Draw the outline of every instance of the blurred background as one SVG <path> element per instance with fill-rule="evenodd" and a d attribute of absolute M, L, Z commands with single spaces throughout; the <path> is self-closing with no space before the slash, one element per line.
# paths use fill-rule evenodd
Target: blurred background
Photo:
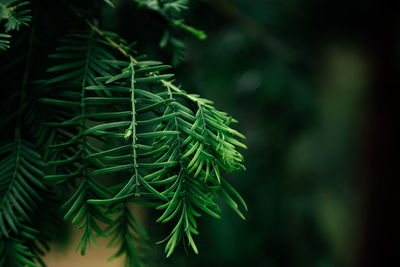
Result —
<path fill-rule="evenodd" d="M 244 222 L 228 208 L 223 208 L 223 219 L 217 220 L 209 217 L 200 219 L 200 235 L 197 239 L 199 255 L 187 254 L 180 248 L 171 258 L 165 259 L 162 245 L 154 245 L 147 258 L 148 266 L 311 266 L 322 267 L 345 266 L 384 266 L 382 256 L 391 250 L 386 250 L 384 240 L 389 231 L 386 214 L 387 204 L 392 202 L 386 190 L 390 182 L 394 154 L 392 149 L 394 109 L 391 105 L 395 101 L 390 89 L 398 89 L 399 35 L 399 17 L 392 6 L 371 1 L 271 0 L 229 0 L 193 1 L 186 15 L 186 23 L 206 31 L 208 39 L 201 41 L 183 32 L 180 36 L 186 45 L 181 64 L 176 66 L 176 77 L 186 90 L 214 100 L 216 107 L 229 113 L 240 121 L 236 128 L 246 135 L 247 150 L 243 151 L 246 161 L 247 171 L 231 175 L 229 179 L 246 200 L 249 208 Z M 106 25 L 130 41 L 138 40 L 137 51 L 169 63 L 173 60 L 171 50 L 159 48 L 165 22 L 157 14 L 141 9 L 132 9 L 131 1 L 115 1 L 116 9 L 104 7 L 102 14 Z M 55 249 L 47 258 L 49 266 L 70 266 L 75 259 L 73 266 L 122 266 L 122 261 L 104 262 L 110 252 L 101 247 L 90 252 L 86 259 L 74 252 L 74 238 L 63 244 L 54 244 Z M 157 213 L 145 208 L 137 209 L 137 214 L 152 237 L 152 243 L 162 239 L 168 232 L 167 226 L 154 223 Z"/>

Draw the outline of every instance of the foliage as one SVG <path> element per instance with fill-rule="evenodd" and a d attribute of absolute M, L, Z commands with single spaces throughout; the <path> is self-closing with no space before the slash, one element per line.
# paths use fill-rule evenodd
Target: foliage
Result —
<path fill-rule="evenodd" d="M 5 50 L 10 47 L 9 46 L 8 44 L 11 42 L 8 40 L 11 36 L 12 35 L 4 34 L 0 34 L 0 50 Z"/>
<path fill-rule="evenodd" d="M 244 170 L 243 157 L 236 148 L 247 148 L 240 140 L 245 137 L 230 126 L 237 121 L 214 107 L 213 102 L 182 90 L 173 79 L 174 74 L 165 72 L 172 66 L 136 54 L 133 43 L 129 43 L 115 33 L 101 30 L 94 19 L 79 7 L 63 2 L 64 6 L 81 21 L 58 41 L 59 45 L 49 56 L 51 62 L 45 73 L 34 70 L 30 60 L 34 53 L 35 29 L 30 29 L 29 46 L 25 56 L 26 62 L 21 85 L 16 86 L 17 95 L 10 94 L 5 114 L 14 120 L 4 117 L 2 121 L 11 132 L 6 134 L 0 151 L 2 155 L 0 177 L 0 263 L 9 266 L 31 266 L 44 265 L 40 257 L 43 251 L 37 247 L 38 242 L 45 244 L 32 224 L 32 214 L 37 211 L 47 197 L 50 188 L 60 193 L 56 196 L 63 204 L 52 208 L 62 210 L 64 220 L 69 220 L 82 232 L 78 248 L 83 256 L 91 242 L 95 244 L 98 236 L 111 237 L 110 246 L 119 246 L 114 257 L 126 255 L 126 266 L 142 266 L 148 246 L 145 241 L 149 236 L 130 211 L 129 202 L 155 207 L 159 212 L 158 222 L 171 224 L 171 232 L 166 238 L 165 252 L 168 258 L 181 242 L 198 253 L 194 238 L 198 233 L 197 216 L 208 215 L 217 218 L 221 217 L 218 199 L 222 200 L 244 219 L 241 209 L 247 209 L 245 202 L 235 189 L 227 182 L 226 177 L 231 172 Z M 188 9 L 188 1 L 135 1 L 141 6 L 161 14 L 175 27 L 179 27 L 203 39 L 206 35 L 177 19 L 181 11 Z M 19 29 L 31 20 L 27 1 L 1 1 L 1 20 L 4 20 L 6 32 Z M 8 34 L 0 34 L 0 50 L 8 48 Z M 183 48 L 183 42 L 173 36 L 167 38 L 177 45 Z M 113 8 L 113 1 L 103 1 Z M 173 60 L 175 65 L 181 56 Z"/>
<path fill-rule="evenodd" d="M 27 6 L 30 4 L 28 1 L 12 0 L 3 0 L 0 5 L 0 20 L 6 20 L 5 27 L 6 32 L 13 30 L 19 30 L 21 25 L 28 26 L 28 24 L 31 20 L 30 10 Z"/>
<path fill-rule="evenodd" d="M 28 24 L 31 20 L 29 5 L 30 4 L 28 1 L 12 0 L 2 0 L 0 3 L 0 23 L 4 24 L 5 33 L 0 32 L 0 50 L 6 50 L 9 46 L 10 41 L 7 39 L 11 38 L 11 35 L 5 34 L 11 31 L 19 31 L 21 26 L 28 26 Z M 5 23 L 1 22 L 5 21 Z"/>
<path fill-rule="evenodd" d="M 171 62 L 173 66 L 178 66 L 185 56 L 185 44 L 180 39 L 176 37 L 176 29 L 182 30 L 194 36 L 200 40 L 203 40 L 207 38 L 206 32 L 197 29 L 185 23 L 181 13 L 189 8 L 189 0 L 163 0 L 159 1 L 147 0 L 131 0 L 137 3 L 139 7 L 143 7 L 158 13 L 168 22 L 168 26 L 164 31 L 159 44 L 160 48 L 168 48 L 172 53 L 172 60 Z"/>

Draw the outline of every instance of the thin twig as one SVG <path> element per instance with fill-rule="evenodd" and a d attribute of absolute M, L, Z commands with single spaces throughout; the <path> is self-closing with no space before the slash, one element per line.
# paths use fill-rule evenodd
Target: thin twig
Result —
<path fill-rule="evenodd" d="M 106 35 L 104 32 L 95 25 L 88 19 L 84 18 L 81 12 L 71 5 L 63 1 L 70 9 L 75 15 L 84 20 L 89 27 L 100 36 L 112 45 L 125 56 L 129 58 L 132 62 L 137 63 L 138 63 L 138 59 L 137 61 L 126 49 Z M 203 105 L 203 102 L 199 99 L 188 94 L 187 94 L 180 89 L 171 82 L 166 80 L 161 80 L 161 83 L 168 88 L 170 88 L 175 91 L 185 96 L 192 101 L 201 105 Z M 155 75 L 157 74 L 149 73 L 151 74 Z"/>

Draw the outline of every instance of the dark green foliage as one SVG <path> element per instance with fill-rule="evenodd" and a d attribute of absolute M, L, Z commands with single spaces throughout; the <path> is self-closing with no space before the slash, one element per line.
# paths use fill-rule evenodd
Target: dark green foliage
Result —
<path fill-rule="evenodd" d="M 6 20 L 5 27 L 6 32 L 13 30 L 19 30 L 22 25 L 27 26 L 31 19 L 30 10 L 27 6 L 30 4 L 28 1 L 12 0 L 2 0 L 0 3 L 0 21 Z"/>
<path fill-rule="evenodd" d="M 8 40 L 11 36 L 12 35 L 6 34 L 1 34 L 0 32 L 0 50 L 5 50 L 10 47 L 9 46 L 10 41 Z"/>
<path fill-rule="evenodd" d="M 9 46 L 11 35 L 5 34 L 11 31 L 20 30 L 20 26 L 28 26 L 28 24 L 31 20 L 29 5 L 30 4 L 28 1 L 12 0 L 0 0 L 0 26 L 3 25 L 4 27 L 5 33 L 0 33 L 0 52 L 9 48 Z"/>
<path fill-rule="evenodd" d="M 105 4 L 106 3 L 110 6 L 114 8 L 115 7 L 112 1 L 108 0 L 104 0 Z"/>
<path fill-rule="evenodd" d="M 103 61 L 114 59 L 104 48 L 103 41 L 95 38 L 93 31 L 85 34 L 71 34 L 65 39 L 59 41 L 63 44 L 56 49 L 56 53 L 49 56 L 56 59 L 60 64 L 47 69 L 48 72 L 55 73 L 54 77 L 48 80 L 46 85 L 49 89 L 49 95 L 55 98 L 40 98 L 41 102 L 54 106 L 53 113 L 54 120 L 47 124 L 54 129 L 54 141 L 49 147 L 54 152 L 48 164 L 55 167 L 55 172 L 45 176 L 45 179 L 56 181 L 60 184 L 70 184 L 75 186 L 72 194 L 62 207 L 66 211 L 63 219 L 71 219 L 79 228 L 84 230 L 79 246 L 81 254 L 85 254 L 86 248 L 89 242 L 94 241 L 95 234 L 105 235 L 98 222 L 110 223 L 111 217 L 105 214 L 102 209 L 96 206 L 88 205 L 87 200 L 93 198 L 101 198 L 108 197 L 108 190 L 101 185 L 91 174 L 90 169 L 97 168 L 100 163 L 94 159 L 89 159 L 88 156 L 94 151 L 88 140 L 87 112 L 93 107 L 106 105 L 110 103 L 104 97 L 104 92 L 86 90 L 87 88 L 102 85 L 95 78 L 100 75 L 107 74 L 110 68 Z"/>
<path fill-rule="evenodd" d="M 44 174 L 42 170 L 44 164 L 39 154 L 32 149 L 33 145 L 23 140 L 19 139 L 17 141 L 8 143 L 0 148 L 2 160 L 0 163 L 1 170 L 0 177 L 1 182 L 0 187 L 1 196 L 0 201 L 0 225 L 2 235 L 9 237 L 9 232 L 10 228 L 14 233 L 19 233 L 18 225 L 21 221 L 30 222 L 30 218 L 29 214 L 33 212 L 37 207 L 37 202 L 42 200 L 38 190 L 46 190 L 41 180 Z"/>
<path fill-rule="evenodd" d="M 166 30 L 160 42 L 159 46 L 162 48 L 169 48 L 172 52 L 172 58 L 171 62 L 173 66 L 177 66 L 184 59 L 186 54 L 185 51 L 185 47 L 184 42 L 178 39 L 171 36 L 170 31 Z"/>
<path fill-rule="evenodd" d="M 193 36 L 201 40 L 208 38 L 205 32 L 197 29 L 184 23 L 182 12 L 189 8 L 189 0 L 163 0 L 159 1 L 145 0 L 130 0 L 137 3 L 139 7 L 143 7 L 158 13 L 168 22 L 168 26 L 165 30 L 159 44 L 160 48 L 167 48 L 172 54 L 172 58 L 171 62 L 173 66 L 178 66 L 185 56 L 185 46 L 184 42 L 177 37 L 179 31 L 183 31 L 188 33 Z"/>
<path fill-rule="evenodd" d="M 35 261 L 41 263 L 39 255 L 41 251 L 37 249 L 36 243 L 38 231 L 25 225 L 32 223 L 31 216 L 38 211 L 40 205 L 43 200 L 42 196 L 46 189 L 43 183 L 42 178 L 44 174 L 42 170 L 45 165 L 40 156 L 35 150 L 33 145 L 17 137 L 16 141 L 3 145 L 0 149 L 1 157 L 0 168 L 1 166 L 0 178 L 0 266 L 38 266 Z"/>
<path fill-rule="evenodd" d="M 32 228 L 25 225 L 19 224 L 19 234 L 13 234 L 8 237 L 2 237 L 0 244 L 0 266 L 17 266 L 21 267 L 26 266 L 30 266 L 34 267 L 45 266 L 45 265 L 39 256 L 43 256 L 43 251 L 36 245 L 37 240 L 38 230 Z"/>
<path fill-rule="evenodd" d="M 225 176 L 234 171 L 245 170 L 242 155 L 237 151 L 237 147 L 246 148 L 240 141 L 244 136 L 229 126 L 237 121 L 214 107 L 211 101 L 186 92 L 174 84 L 171 66 L 136 55 L 133 46 L 114 33 L 102 31 L 75 7 L 67 6 L 85 24 L 59 40 L 59 46 L 48 56 L 52 63 L 40 77 L 38 82 L 27 90 L 29 71 L 29 63 L 24 76 L 21 93 L 13 97 L 20 100 L 21 106 L 12 116 L 17 119 L 13 141 L 7 142 L 1 147 L 0 196 L 1 262 L 13 266 L 42 264 L 36 238 L 36 231 L 24 225 L 31 223 L 31 216 L 46 196 L 46 188 L 51 185 L 57 193 L 64 219 L 72 222 L 82 232 L 78 248 L 83 256 L 91 242 L 96 244 L 96 237 L 101 236 L 112 238 L 109 245 L 119 247 L 114 257 L 126 255 L 126 266 L 143 266 L 144 251 L 149 247 L 145 242 L 149 236 L 133 215 L 128 204 L 132 202 L 154 207 L 159 211 L 158 222 L 171 224 L 171 232 L 166 238 L 165 252 L 168 258 L 180 242 L 198 252 L 193 236 L 199 233 L 196 218 L 205 214 L 219 219 L 222 213 L 216 199 L 221 198 L 244 219 L 239 207 L 247 208 L 242 198 L 225 180 Z M 180 11 L 187 9 L 187 1 L 138 1 L 141 5 L 158 12 L 178 26 L 202 38 L 200 32 L 176 19 Z M 25 25 L 29 20 L 26 11 L 16 12 L 15 17 L 20 19 L 19 25 Z M 15 3 L 15 11 L 23 8 L 27 3 L 12 1 L 7 6 Z M 172 37 L 167 38 L 172 41 L 182 48 L 184 42 Z M 0 49 L 5 49 L 8 43 L 5 38 L 0 44 Z M 9 29 L 19 29 L 16 23 L 5 27 Z M 35 146 L 21 137 L 27 134 Z M 23 126 L 29 126 L 29 131 L 22 131 Z M 30 47 L 27 58 L 28 62 L 32 52 Z M 112 1 L 105 1 L 108 5 L 113 6 Z M 2 33 L 1 38 L 10 37 Z M 12 120 L 4 120 L 5 125 Z"/>
<path fill-rule="evenodd" d="M 130 208 L 127 204 L 121 204 L 118 213 L 118 217 L 113 225 L 109 233 L 111 237 L 111 239 L 108 246 L 111 247 L 117 246 L 118 248 L 117 252 L 110 258 L 112 259 L 118 257 L 125 254 L 126 259 L 125 264 L 127 267 L 134 266 L 143 266 L 141 259 L 145 256 L 141 250 L 150 248 L 142 241 L 148 238 L 146 231 L 142 227 L 137 221 L 133 215 Z"/>

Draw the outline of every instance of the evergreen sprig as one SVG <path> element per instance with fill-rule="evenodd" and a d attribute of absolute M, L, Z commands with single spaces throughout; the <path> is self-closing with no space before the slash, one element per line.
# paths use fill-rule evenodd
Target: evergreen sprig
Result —
<path fill-rule="evenodd" d="M 11 34 L 6 34 L 14 30 L 19 31 L 21 26 L 28 26 L 31 20 L 32 16 L 30 15 L 31 11 L 29 8 L 30 3 L 29 1 L 13 0 L 2 0 L 0 3 L 0 24 L 3 24 L 5 33 L 0 33 L 0 51 L 5 50 L 10 47 L 9 45 L 10 43 L 9 38 L 11 38 Z"/>
<path fill-rule="evenodd" d="M 166 209 L 158 221 L 166 223 L 179 214 L 180 217 L 169 238 L 166 248 L 167 257 L 172 253 L 184 234 L 192 248 L 197 252 L 192 233 L 197 234 L 197 224 L 194 217 L 201 215 L 194 208 L 220 219 L 220 209 L 213 199 L 220 196 L 243 218 L 237 204 L 227 192 L 231 192 L 240 202 L 245 203 L 226 181 L 221 184 L 222 175 L 236 170 L 244 169 L 242 155 L 236 151 L 235 146 L 246 147 L 236 139 L 245 137 L 228 125 L 235 120 L 211 106 L 212 102 L 194 95 L 187 94 L 169 81 L 171 74 L 159 74 L 159 72 L 170 67 L 154 61 L 138 61 L 131 57 L 130 62 L 116 61 L 110 63 L 122 69 L 118 75 L 102 78 L 106 84 L 96 90 L 113 90 L 130 92 L 130 109 L 106 115 L 110 120 L 88 130 L 100 136 L 114 136 L 119 139 L 122 135 L 130 143 L 100 151 L 92 156 L 110 164 L 92 173 L 97 174 L 128 172 L 130 177 L 125 184 L 120 186 L 121 190 L 110 200 L 90 200 L 89 203 L 108 205 L 134 197 L 142 197 L 147 200 L 158 199 L 166 202 L 157 209 Z M 145 188 L 145 193 L 141 192 L 140 188 Z M 145 158 L 147 163 L 141 163 Z M 207 187 L 207 180 L 211 185 Z M 142 120 L 142 115 L 147 120 Z M 138 104 L 141 108 L 137 109 Z"/>
<path fill-rule="evenodd" d="M 117 252 L 109 260 L 125 255 L 126 259 L 125 262 L 125 266 L 129 267 L 138 266 L 144 266 L 142 259 L 146 256 L 143 251 L 149 249 L 148 245 L 144 243 L 144 240 L 148 239 L 148 235 L 144 228 L 140 224 L 136 219 L 132 213 L 130 206 L 126 203 L 119 205 L 118 211 L 118 217 L 112 226 L 110 226 L 109 233 L 111 239 L 107 247 L 113 247 L 117 246 L 118 248 Z"/>
<path fill-rule="evenodd" d="M 108 100 L 105 96 L 110 95 L 110 91 L 95 91 L 88 88 L 102 84 L 95 78 L 100 75 L 108 74 L 112 70 L 104 61 L 115 59 L 105 48 L 104 41 L 96 38 L 94 32 L 71 34 L 66 38 L 59 41 L 63 44 L 57 48 L 56 53 L 49 56 L 63 62 L 48 69 L 47 71 L 56 74 L 47 83 L 49 97 L 39 99 L 43 103 L 54 106 L 53 115 L 54 121 L 48 122 L 48 126 L 55 129 L 54 143 L 48 147 L 54 151 L 52 158 L 47 164 L 54 167 L 54 173 L 45 176 L 45 179 L 54 181 L 71 186 L 72 193 L 62 207 L 65 211 L 64 219 L 72 219 L 73 223 L 77 224 L 79 229 L 83 229 L 82 239 L 79 245 L 81 254 L 85 254 L 87 245 L 91 242 L 95 242 L 95 234 L 104 235 L 104 231 L 99 227 L 99 221 L 107 224 L 111 222 L 111 216 L 104 213 L 101 208 L 87 204 L 86 200 L 93 198 L 108 197 L 109 190 L 100 184 L 95 177 L 91 174 L 90 169 L 97 168 L 102 163 L 87 157 L 96 150 L 89 142 L 88 126 L 89 112 L 92 108 L 102 107 L 122 100 L 118 98 Z"/>
<path fill-rule="evenodd" d="M 31 222 L 30 216 L 37 208 L 38 202 L 42 200 L 39 190 L 46 190 L 42 180 L 44 173 L 42 169 L 45 165 L 38 153 L 32 149 L 35 146 L 24 140 L 18 138 L 16 141 L 8 143 L 0 147 L 0 152 L 2 160 L 0 162 L 0 228 L 1 234 L 8 238 L 10 231 L 19 234 L 19 225 L 23 222 Z"/>
<path fill-rule="evenodd" d="M 0 244 L 0 266 L 13 266 L 24 267 L 22 266 L 36 267 L 45 266 L 44 262 L 41 259 L 42 253 L 38 250 L 35 242 L 39 233 L 38 230 L 28 226 L 20 224 L 20 232 L 17 234 L 14 233 L 10 236 L 6 237 L 2 236 Z"/>
<path fill-rule="evenodd" d="M 173 66 L 179 65 L 186 55 L 185 50 L 185 46 L 184 42 L 173 33 L 176 29 L 184 31 L 201 40 L 208 38 L 205 32 L 201 30 L 195 28 L 185 23 L 183 18 L 183 14 L 185 10 L 189 9 L 189 0 L 155 0 L 157 1 L 149 0 L 131 0 L 137 3 L 139 7 L 143 7 L 158 13 L 168 22 L 168 27 L 161 38 L 159 45 L 162 48 L 168 48 L 172 53 L 172 58 L 171 62 Z"/>
<path fill-rule="evenodd" d="M 9 44 L 10 43 L 9 38 L 11 38 L 11 35 L 7 34 L 4 34 L 0 33 L 0 50 L 5 50 L 10 47 Z"/>
<path fill-rule="evenodd" d="M 35 262 L 41 262 L 36 250 L 37 230 L 26 225 L 32 223 L 31 216 L 37 211 L 43 200 L 42 196 L 46 189 L 42 179 L 44 174 L 43 169 L 45 165 L 40 156 L 34 149 L 34 145 L 18 137 L 15 141 L 6 144 L 0 147 L 0 154 L 2 159 L 0 162 L 1 171 L 0 172 L 0 266 L 38 266 Z"/>
<path fill-rule="evenodd" d="M 133 214 L 129 203 L 135 203 L 153 207 L 160 213 L 157 222 L 171 224 L 170 233 L 160 243 L 166 241 L 165 252 L 168 258 L 180 243 L 198 253 L 194 236 L 199 234 L 197 218 L 205 214 L 220 219 L 221 209 L 217 199 L 221 199 L 244 219 L 242 210 L 248 210 L 240 194 L 225 180 L 227 174 L 245 169 L 242 156 L 237 149 L 247 147 L 240 141 L 245 137 L 230 126 L 237 121 L 214 107 L 212 101 L 188 93 L 175 84 L 171 70 L 171 66 L 136 55 L 133 49 L 134 43 L 129 44 L 115 33 L 102 31 L 90 20 L 86 18 L 75 8 L 70 6 L 71 10 L 88 25 L 88 30 L 74 31 L 61 40 L 56 52 L 49 55 L 54 64 L 47 69 L 47 77 L 36 83 L 42 91 L 33 93 L 26 92 L 29 72 L 24 75 L 22 92 L 15 95 L 21 97 L 21 107 L 9 118 L 18 118 L 14 141 L 5 143 L 0 149 L 1 158 L 0 166 L 0 263 L 9 266 L 33 266 L 42 265 L 39 233 L 31 226 L 33 213 L 46 195 L 48 184 L 60 191 L 61 207 L 64 220 L 70 220 L 82 232 L 78 248 L 83 255 L 91 243 L 95 244 L 98 236 L 110 237 L 109 246 L 118 248 L 112 258 L 126 255 L 126 266 L 143 266 L 144 252 L 148 247 L 148 235 Z M 166 1 L 144 1 L 137 1 L 167 18 L 172 24 L 195 34 L 200 34 L 195 29 L 183 23 L 178 14 L 187 8 L 188 1 L 182 0 Z M 8 30 L 16 29 L 30 21 L 26 2 L 8 0 L 5 6 L 20 22 L 8 22 Z M 8 47 L 8 35 L 0 34 L 0 50 Z M 29 125 L 29 142 L 21 135 L 22 123 Z M 167 43 L 174 39 L 168 32 Z M 0 17 L 6 18 L 4 7 Z M 4 125 L 10 122 L 4 119 Z M 111 1 L 104 1 L 112 6 Z"/>
<path fill-rule="evenodd" d="M 19 30 L 22 25 L 28 26 L 28 24 L 31 20 L 32 16 L 30 14 L 31 11 L 28 6 L 30 3 L 29 1 L 11 0 L 2 0 L 0 3 L 0 23 L 2 20 L 6 20 L 5 27 L 6 32 L 13 30 Z"/>

